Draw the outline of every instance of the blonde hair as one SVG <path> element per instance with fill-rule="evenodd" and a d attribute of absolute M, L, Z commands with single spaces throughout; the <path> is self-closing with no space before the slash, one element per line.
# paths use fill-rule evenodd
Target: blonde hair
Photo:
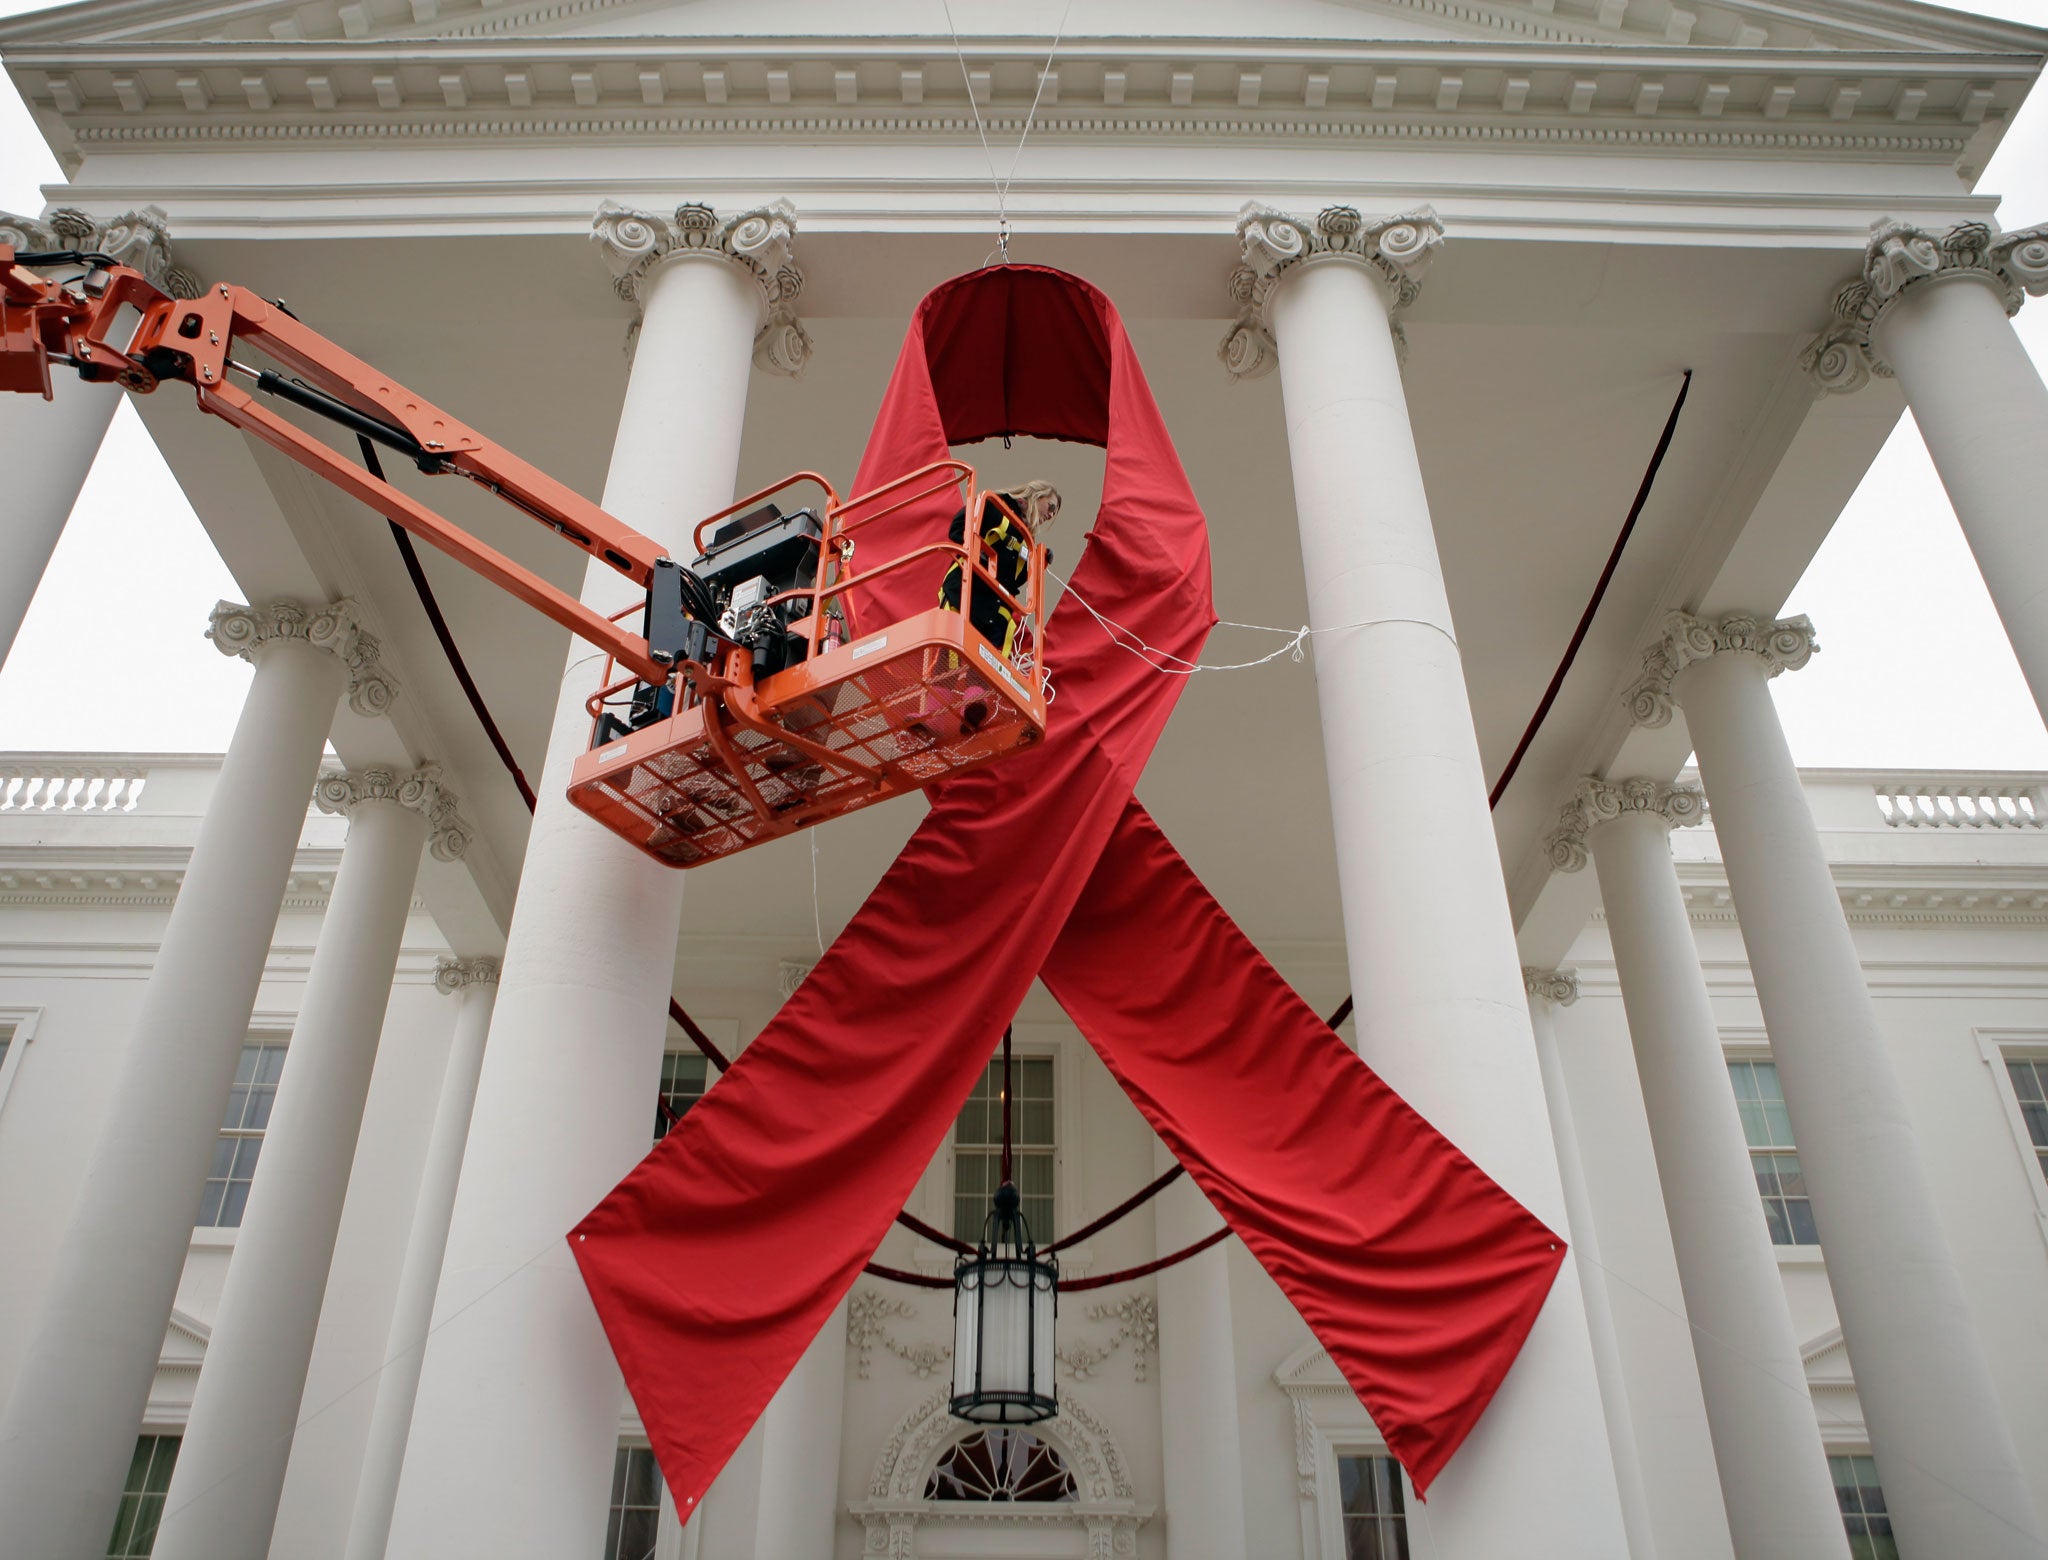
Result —
<path fill-rule="evenodd" d="M 1042 479 L 1033 479 L 1003 494 L 1019 509 L 1034 536 L 1042 538 L 1055 522 L 1061 507 L 1061 496 L 1051 483 Z"/>

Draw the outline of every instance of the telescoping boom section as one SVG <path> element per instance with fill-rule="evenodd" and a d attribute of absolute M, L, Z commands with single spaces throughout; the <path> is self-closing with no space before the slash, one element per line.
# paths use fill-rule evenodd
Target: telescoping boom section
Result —
<path fill-rule="evenodd" d="M 982 492 L 969 465 L 939 461 L 845 500 L 819 475 L 801 472 L 699 523 L 690 564 L 305 326 L 282 305 L 224 283 L 191 300 L 170 298 L 138 273 L 92 252 L 20 253 L 0 243 L 0 391 L 51 395 L 51 365 L 142 395 L 170 381 L 192 386 L 200 409 L 245 430 L 606 653 L 605 671 L 591 700 L 592 745 L 574 767 L 568 799 L 635 847 L 673 867 L 695 866 L 903 793 L 1032 745 L 1044 734 L 1047 710 L 1043 647 L 1045 552 L 1006 497 Z M 401 454 L 426 476 L 462 476 L 640 586 L 644 604 L 608 618 L 492 548 L 387 481 L 370 452 L 372 443 Z M 867 527 L 892 515 L 891 556 L 857 570 L 854 561 Z M 308 429 L 306 415 L 357 436 L 362 464 Z M 930 515 L 932 532 L 902 547 L 904 517 Z M 990 540 L 999 532 L 1024 561 L 999 570 Z M 906 598 L 931 605 L 902 617 Z"/>

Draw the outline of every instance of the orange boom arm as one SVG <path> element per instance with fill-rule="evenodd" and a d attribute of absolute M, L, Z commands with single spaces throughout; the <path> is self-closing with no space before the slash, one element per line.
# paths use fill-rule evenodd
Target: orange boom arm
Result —
<path fill-rule="evenodd" d="M 50 395 L 50 360 L 71 364 L 87 380 L 111 381 L 138 395 L 174 380 L 193 385 L 200 409 L 250 433 L 601 649 L 644 678 L 660 683 L 671 670 L 650 656 L 648 643 L 477 539 L 265 406 L 232 375 L 410 457 L 423 472 L 464 476 L 645 588 L 666 550 L 573 491 L 243 287 L 220 283 L 193 301 L 171 298 L 126 266 L 94 268 L 81 283 L 56 283 L 17 263 L 13 248 L 0 244 L 0 389 Z M 232 359 L 237 344 L 259 351 L 283 372 L 250 369 Z"/>
<path fill-rule="evenodd" d="M 569 800 L 647 854 L 678 867 L 719 858 L 1006 756 L 1044 735 L 1048 701 L 1042 647 L 1046 553 L 1003 496 L 982 494 L 970 466 L 939 460 L 845 501 L 816 473 L 800 473 L 698 524 L 701 579 L 654 542 L 245 288 L 220 283 L 195 300 L 176 299 L 104 256 L 68 251 L 24 256 L 0 244 L 0 390 L 50 395 L 51 362 L 143 395 L 172 380 L 192 385 L 200 409 L 246 431 L 605 652 L 608 665 L 591 705 L 594 741 L 572 771 Z M 642 634 L 598 613 L 388 483 L 373 459 L 361 466 L 264 403 L 282 400 L 403 455 L 425 474 L 463 476 L 563 537 L 648 592 Z M 1014 551 L 1003 582 L 981 520 L 855 571 L 856 532 L 908 507 L 943 515 L 958 501 L 960 517 L 999 515 Z M 876 600 L 914 595 L 924 574 L 949 581 L 922 611 L 875 623 Z M 797 485 L 816 485 L 823 502 L 787 516 L 767 500 Z M 85 274 L 60 283 L 30 267 L 82 266 Z M 238 345 L 277 366 L 259 369 L 233 356 Z"/>

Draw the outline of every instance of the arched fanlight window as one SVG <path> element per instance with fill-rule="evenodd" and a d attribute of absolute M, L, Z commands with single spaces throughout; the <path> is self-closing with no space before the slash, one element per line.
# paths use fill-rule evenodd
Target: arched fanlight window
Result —
<path fill-rule="evenodd" d="M 1060 1503 L 1078 1501 L 1078 1486 L 1063 1457 L 1053 1445 L 1024 1429 L 994 1427 L 970 1433 L 952 1444 L 940 1457 L 927 1482 L 924 1498 L 931 1501 Z"/>

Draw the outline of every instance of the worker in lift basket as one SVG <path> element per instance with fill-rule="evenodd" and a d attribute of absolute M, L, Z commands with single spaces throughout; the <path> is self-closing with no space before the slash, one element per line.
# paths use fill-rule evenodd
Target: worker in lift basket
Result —
<path fill-rule="evenodd" d="M 1011 491 L 982 496 L 980 537 L 991 553 L 990 571 L 1002 588 L 1022 602 L 1029 579 L 1032 536 L 1041 541 L 1060 513 L 1061 497 L 1050 483 L 1036 478 Z M 1013 654 L 1021 620 L 1009 604 L 984 587 L 975 586 L 969 604 L 969 619 L 975 629 L 1006 657 Z M 939 602 L 944 609 L 959 612 L 964 560 L 955 558 L 940 585 Z M 948 535 L 955 544 L 965 541 L 965 508 L 955 514 Z M 1028 537 L 996 499 L 1004 500 L 1029 527 Z"/>

